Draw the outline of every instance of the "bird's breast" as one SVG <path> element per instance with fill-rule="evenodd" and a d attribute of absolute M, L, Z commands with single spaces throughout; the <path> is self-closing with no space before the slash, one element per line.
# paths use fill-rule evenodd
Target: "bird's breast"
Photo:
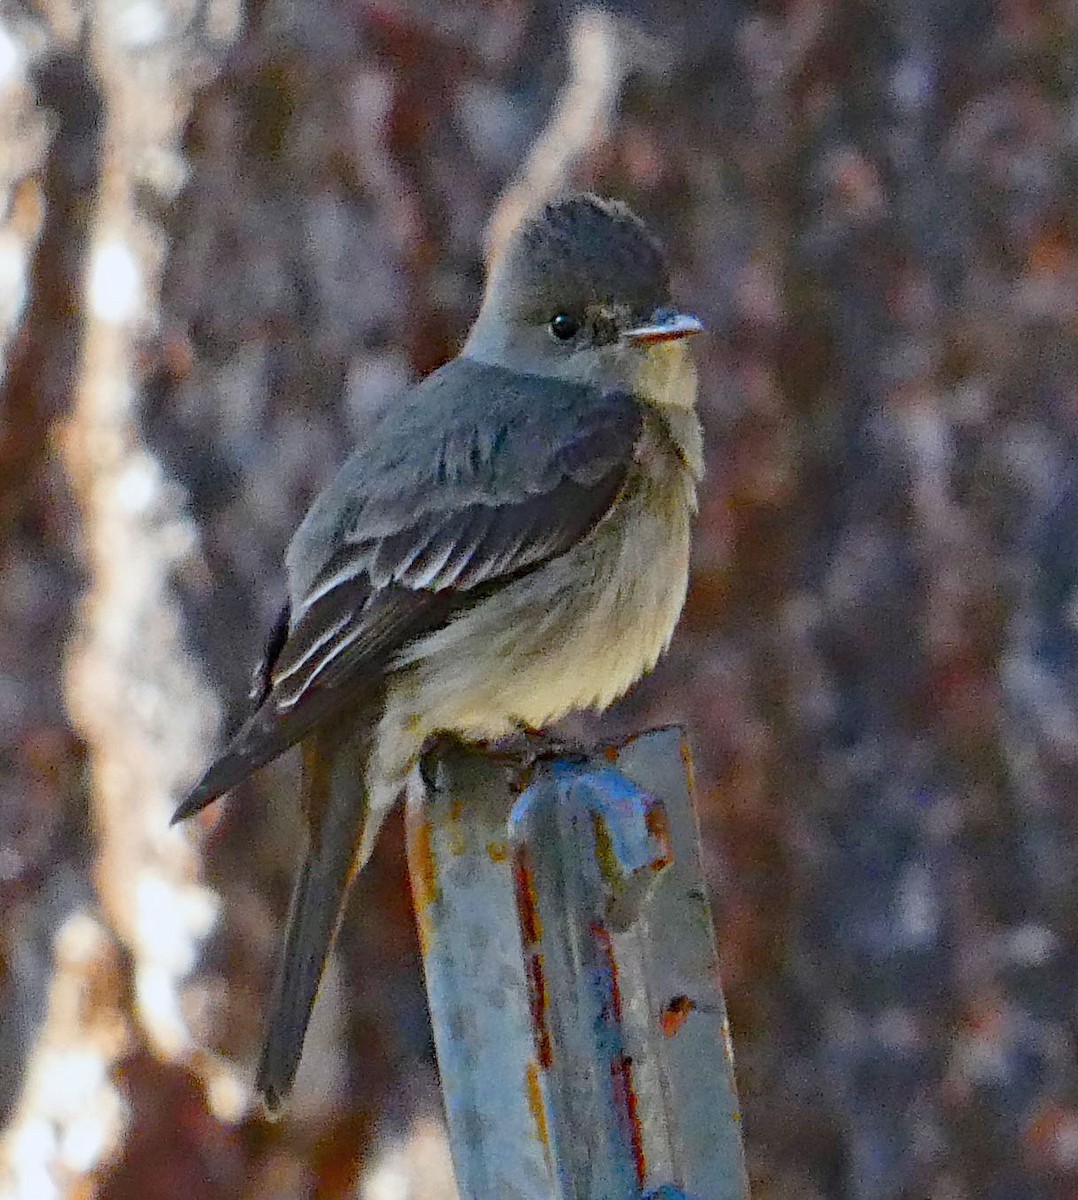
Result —
<path fill-rule="evenodd" d="M 509 732 L 517 722 L 539 728 L 578 708 L 605 708 L 654 665 L 669 642 L 683 605 L 688 579 L 690 528 L 695 505 L 695 473 L 664 431 L 653 429 L 643 439 L 637 461 L 618 500 L 597 527 L 573 549 L 502 590 L 411 647 L 402 659 L 399 696 L 426 730 L 449 729 L 469 737 L 494 738 Z"/>

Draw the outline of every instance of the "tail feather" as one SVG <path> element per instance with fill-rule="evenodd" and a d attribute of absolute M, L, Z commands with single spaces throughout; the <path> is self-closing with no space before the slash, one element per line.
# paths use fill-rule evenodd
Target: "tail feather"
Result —
<path fill-rule="evenodd" d="M 366 853 L 364 834 L 368 814 L 365 775 L 370 726 L 354 717 L 345 730 L 340 720 L 331 720 L 314 732 L 304 747 L 304 801 L 309 827 L 306 855 L 294 888 L 269 1025 L 257 1075 L 257 1086 L 271 1112 L 279 1109 L 291 1089 L 299 1063 L 307 1028 L 329 953 L 341 919 L 349 886 Z"/>
<path fill-rule="evenodd" d="M 311 848 L 295 884 L 285 944 L 283 948 L 272 1012 L 258 1068 L 256 1086 L 271 1113 L 279 1110 L 291 1089 L 297 1070 L 307 1029 L 332 942 L 336 933 L 351 873 L 351 861 L 341 862 L 344 854 L 320 853 Z"/>

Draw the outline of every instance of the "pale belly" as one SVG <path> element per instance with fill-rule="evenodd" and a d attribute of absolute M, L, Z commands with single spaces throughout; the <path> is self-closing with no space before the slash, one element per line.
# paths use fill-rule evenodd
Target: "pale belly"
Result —
<path fill-rule="evenodd" d="M 678 466 L 670 468 L 662 482 L 640 477 L 607 519 L 573 551 L 516 583 L 412 647 L 404 658 L 387 707 L 409 726 L 410 739 L 448 730 L 472 739 L 500 738 L 522 723 L 539 729 L 574 709 L 605 708 L 654 665 L 669 641 L 686 598 L 693 491 L 691 477 Z"/>

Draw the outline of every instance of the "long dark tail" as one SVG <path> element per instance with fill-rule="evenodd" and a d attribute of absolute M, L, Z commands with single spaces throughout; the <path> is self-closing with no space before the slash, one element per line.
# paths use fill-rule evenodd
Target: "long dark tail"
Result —
<path fill-rule="evenodd" d="M 257 1085 L 270 1112 L 279 1109 L 292 1087 L 311 1013 L 332 943 L 339 925 L 349 886 L 361 863 L 358 857 L 368 813 L 365 776 L 373 725 L 354 712 L 350 720 L 333 717 L 313 732 L 303 746 L 304 804 L 308 827 L 306 855 L 295 884 L 269 1025 L 257 1075 Z"/>

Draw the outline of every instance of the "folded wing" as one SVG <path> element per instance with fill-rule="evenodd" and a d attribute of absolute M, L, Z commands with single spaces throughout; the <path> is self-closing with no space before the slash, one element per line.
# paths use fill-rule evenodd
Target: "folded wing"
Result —
<path fill-rule="evenodd" d="M 193 814 L 305 735 L 324 718 L 345 705 L 371 700 L 400 649 L 514 580 L 569 550 L 603 519 L 624 485 L 640 432 L 642 412 L 631 396 L 551 383 L 457 359 L 415 391 L 377 427 L 372 443 L 355 454 L 316 502 L 288 551 L 293 596 L 287 635 L 271 641 L 254 710 L 225 752 L 177 810 L 174 821 Z M 490 400 L 480 411 L 462 400 L 478 391 Z"/>

